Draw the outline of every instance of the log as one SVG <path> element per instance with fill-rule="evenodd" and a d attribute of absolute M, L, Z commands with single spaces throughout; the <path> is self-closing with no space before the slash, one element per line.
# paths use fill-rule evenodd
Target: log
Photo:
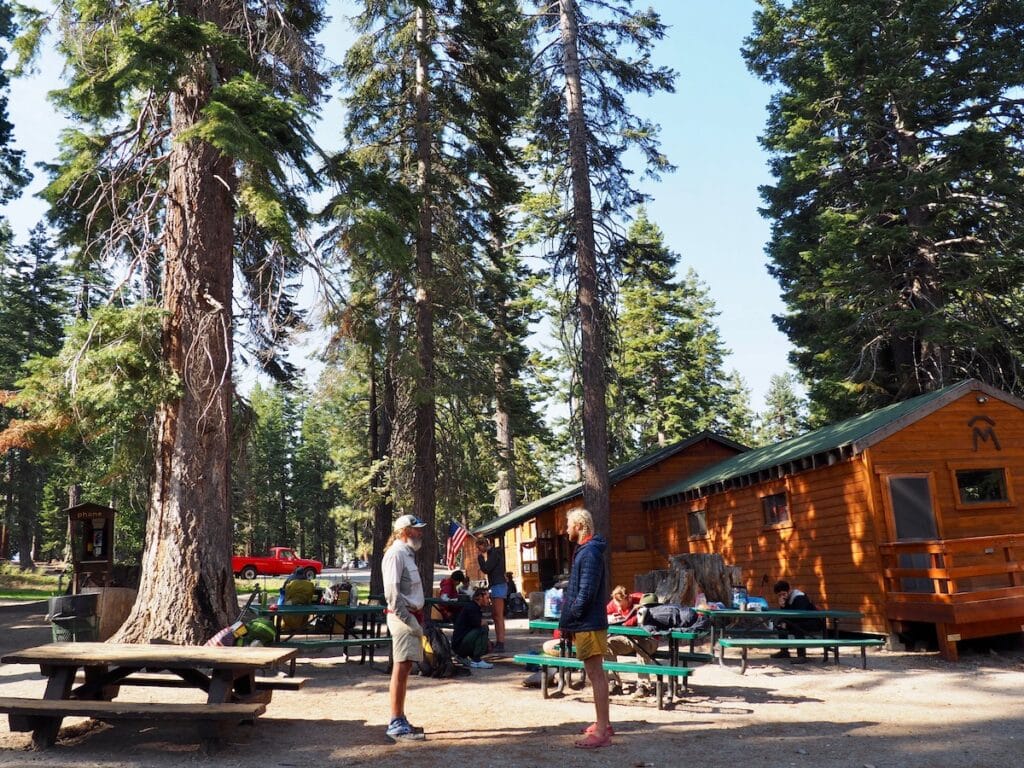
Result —
<path fill-rule="evenodd" d="M 720 554 L 686 553 L 669 557 L 669 568 L 637 575 L 634 580 L 635 591 L 654 593 L 662 604 L 671 603 L 692 606 L 698 602 L 698 596 L 702 591 L 707 601 L 731 605 L 733 586 L 742 586 L 741 567 L 726 565 Z"/>

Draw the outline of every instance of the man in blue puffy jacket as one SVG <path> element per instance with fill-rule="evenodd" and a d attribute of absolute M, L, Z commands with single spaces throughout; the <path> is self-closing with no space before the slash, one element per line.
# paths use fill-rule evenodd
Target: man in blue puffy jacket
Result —
<path fill-rule="evenodd" d="M 596 714 L 595 722 L 582 731 L 585 737 L 575 742 L 576 747 L 588 749 L 611 746 L 613 731 L 609 721 L 609 696 L 607 676 L 603 668 L 603 660 L 608 647 L 607 642 L 608 621 L 605 606 L 608 592 L 604 556 L 608 544 L 603 537 L 594 535 L 594 526 L 591 514 L 582 508 L 570 511 L 567 517 L 567 533 L 570 540 L 577 543 L 567 587 L 564 593 L 559 625 L 563 638 L 571 636 L 576 647 L 576 657 L 582 660 L 593 689 Z"/>

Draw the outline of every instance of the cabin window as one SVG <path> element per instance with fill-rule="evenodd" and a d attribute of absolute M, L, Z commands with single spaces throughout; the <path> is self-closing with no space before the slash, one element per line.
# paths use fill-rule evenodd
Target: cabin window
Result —
<path fill-rule="evenodd" d="M 764 515 L 764 521 L 766 526 L 776 526 L 790 522 L 789 510 L 785 492 L 762 497 L 762 507 Z"/>
<path fill-rule="evenodd" d="M 702 538 L 706 537 L 708 533 L 706 519 L 706 509 L 692 511 L 687 514 L 687 522 L 689 534 L 689 538 Z"/>
<path fill-rule="evenodd" d="M 1009 501 L 1005 473 L 1002 468 L 981 468 L 977 469 L 961 469 L 956 471 L 956 480 L 961 504 L 978 504 Z"/>

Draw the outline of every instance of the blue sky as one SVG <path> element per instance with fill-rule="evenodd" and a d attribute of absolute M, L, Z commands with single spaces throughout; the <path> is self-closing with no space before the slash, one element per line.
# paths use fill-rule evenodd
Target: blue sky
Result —
<path fill-rule="evenodd" d="M 678 72 L 676 93 L 633 100 L 634 109 L 660 125 L 663 149 L 678 170 L 643 188 L 652 196 L 648 216 L 663 229 L 668 246 L 681 255 L 683 268 L 693 267 L 708 287 L 720 313 L 718 323 L 730 354 L 726 365 L 739 371 L 753 391 L 753 406 L 759 410 L 771 376 L 788 370 L 787 355 L 791 345 L 772 323 L 771 316 L 782 311 L 778 286 L 766 272 L 763 248 L 769 235 L 769 223 L 758 215 L 758 185 L 770 182 L 765 155 L 756 140 L 764 125 L 769 89 L 746 71 L 739 49 L 751 26 L 755 0 L 656 0 L 653 4 L 671 29 L 656 51 L 657 62 Z M 53 159 L 62 122 L 44 97 L 59 82 L 60 64 L 55 54 L 47 53 L 41 60 L 39 74 L 12 84 L 10 106 L 17 146 L 25 150 L 31 163 Z M 43 215 L 43 204 L 33 196 L 43 180 L 39 177 L 22 199 L 7 206 L 5 213 L 20 237 Z M 352 2 L 330 2 L 329 9 L 338 17 L 325 31 L 324 42 L 329 56 L 338 61 L 351 34 L 340 16 L 352 12 Z M 327 147 L 337 147 L 341 109 L 334 104 L 326 109 L 318 137 Z"/>

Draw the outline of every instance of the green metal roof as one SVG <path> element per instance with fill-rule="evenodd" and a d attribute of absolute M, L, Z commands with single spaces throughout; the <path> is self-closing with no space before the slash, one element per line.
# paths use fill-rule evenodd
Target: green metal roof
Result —
<path fill-rule="evenodd" d="M 565 487 L 530 503 L 519 507 L 504 515 L 482 524 L 472 531 L 477 535 L 494 535 L 517 525 L 536 516 L 547 509 L 561 502 L 582 496 L 583 483 L 579 482 Z M 712 440 L 740 451 L 748 451 L 747 447 L 712 432 L 704 431 L 682 441 L 675 443 L 616 467 L 608 473 L 611 486 L 672 456 L 680 451 L 706 439 Z"/>
<path fill-rule="evenodd" d="M 685 495 L 692 498 L 750 482 L 758 482 L 805 469 L 831 464 L 850 457 L 973 390 L 980 390 L 991 396 L 1023 407 L 1024 403 L 1007 394 L 975 380 L 971 379 L 834 424 L 785 441 L 741 454 L 706 468 L 667 487 L 645 500 L 645 504 L 661 506 L 677 503 Z"/>

